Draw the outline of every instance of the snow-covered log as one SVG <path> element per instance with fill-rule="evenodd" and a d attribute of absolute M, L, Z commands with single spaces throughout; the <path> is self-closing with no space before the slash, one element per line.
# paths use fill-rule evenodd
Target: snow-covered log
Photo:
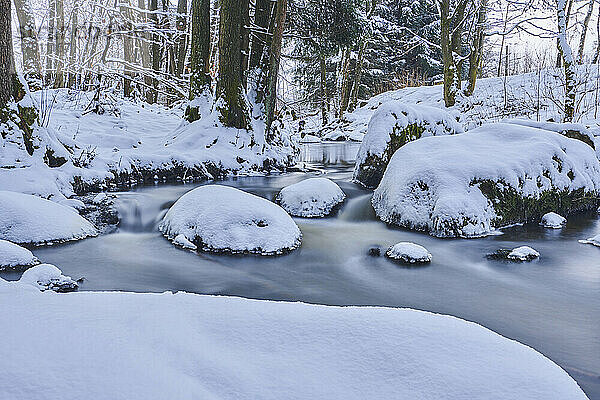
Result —
<path fill-rule="evenodd" d="M 392 158 L 382 180 L 373 197 L 372 203 L 378 217 L 385 222 L 413 229 L 426 231 L 435 236 L 444 237 L 475 237 L 483 235 L 498 227 L 521 222 L 538 222 L 544 213 L 552 211 L 565 215 L 597 207 L 600 190 L 600 164 L 593 150 L 582 142 L 553 133 L 533 128 L 499 123 L 486 125 L 461 135 L 425 138 L 408 144 L 397 151 Z"/>

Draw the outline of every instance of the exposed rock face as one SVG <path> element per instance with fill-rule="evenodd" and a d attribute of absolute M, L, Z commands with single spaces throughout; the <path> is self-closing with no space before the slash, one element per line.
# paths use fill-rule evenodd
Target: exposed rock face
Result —
<path fill-rule="evenodd" d="M 374 188 L 378 185 L 391 158 L 398 149 L 407 143 L 423 137 L 454 134 L 463 132 L 462 126 L 446 111 L 432 107 L 420 105 L 406 104 L 399 101 L 391 101 L 380 106 L 378 110 L 374 113 L 370 120 L 367 133 L 364 138 L 358 153 L 354 172 L 353 180 L 368 188 Z"/>

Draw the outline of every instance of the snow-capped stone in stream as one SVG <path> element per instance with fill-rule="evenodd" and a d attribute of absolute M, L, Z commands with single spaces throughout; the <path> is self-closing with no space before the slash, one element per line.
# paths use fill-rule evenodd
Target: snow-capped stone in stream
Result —
<path fill-rule="evenodd" d="M 379 186 L 374 192 L 372 203 L 377 216 L 384 222 L 427 232 L 437 237 L 475 237 L 485 235 L 496 228 L 516 223 L 537 222 L 549 208 L 563 215 L 597 207 L 597 198 L 600 193 L 600 164 L 592 148 L 579 141 L 567 138 L 559 134 L 523 126 L 497 123 L 483 126 L 464 134 L 423 138 L 402 147 L 393 156 Z"/>
<path fill-rule="evenodd" d="M 50 244 L 58 242 L 80 239 L 90 236 L 97 235 L 97 229 L 88 221 L 82 217 L 72 208 L 31 195 L 5 191 L 0 191 L 0 238 L 19 244 Z"/>
<path fill-rule="evenodd" d="M 592 245 L 600 247 L 600 234 L 599 234 L 595 236 L 584 240 L 579 240 L 579 243 L 586 244 L 592 244 Z"/>
<path fill-rule="evenodd" d="M 291 217 L 279 206 L 265 199 L 235 188 L 219 185 L 206 185 L 192 190 L 179 198 L 166 214 L 159 226 L 160 231 L 172 241 L 180 234 L 204 251 L 239 253 L 255 253 L 265 255 L 277 255 L 296 248 L 301 244 L 301 232 Z"/>
<path fill-rule="evenodd" d="M 343 202 L 346 196 L 340 187 L 334 182 L 326 178 L 309 178 L 302 181 L 283 188 L 277 196 L 276 200 L 290 215 L 301 217 L 323 217 L 329 215 L 335 207 Z"/>
<path fill-rule="evenodd" d="M 586 396 L 570 375 L 552 361 L 533 349 L 476 324 L 453 317 L 403 308 L 361 307 L 336 307 L 299 303 L 264 301 L 232 297 L 196 295 L 182 292 L 155 294 L 115 292 L 80 292 L 74 295 L 45 294 L 0 280 L 0 325 L 0 366 L 3 372 L 0 399 L 22 400 L 42 397 L 46 400 L 77 399 L 171 399 L 176 392 L 178 399 L 320 399 L 337 398 L 346 400 L 387 399 L 587 400 Z M 68 377 L 68 383 L 57 382 L 58 377 Z"/>
<path fill-rule="evenodd" d="M 92 201 L 94 204 L 98 205 L 106 202 L 109 201 L 109 197 L 106 193 L 102 192 L 101 192 L 94 197 Z"/>
<path fill-rule="evenodd" d="M 398 149 L 407 143 L 423 137 L 455 134 L 464 132 L 462 127 L 451 114 L 438 108 L 413 104 L 407 104 L 400 101 L 391 101 L 381 105 L 371 118 L 369 122 L 367 134 L 365 135 L 358 153 L 354 171 L 353 180 L 369 188 L 374 188 L 378 185 L 391 158 Z"/>
<path fill-rule="evenodd" d="M 41 291 L 50 290 L 58 292 L 69 292 L 77 290 L 79 284 L 70 277 L 62 275 L 62 271 L 54 265 L 48 264 L 41 264 L 26 270 L 23 274 L 19 281 L 19 283 L 32 285 L 40 289 Z"/>
<path fill-rule="evenodd" d="M 432 256 L 427 249 L 422 246 L 409 242 L 400 242 L 388 248 L 385 254 L 388 258 L 408 264 L 423 264 L 431 262 Z"/>
<path fill-rule="evenodd" d="M 530 261 L 540 256 L 540 253 L 528 246 L 522 246 L 513 249 L 507 256 L 508 260 L 521 261 Z"/>
<path fill-rule="evenodd" d="M 540 224 L 541 225 L 547 228 L 557 229 L 561 228 L 565 225 L 567 221 L 566 218 L 565 218 L 558 214 L 553 212 L 549 212 L 542 217 Z"/>
<path fill-rule="evenodd" d="M 27 249 L 8 241 L 0 239 L 0 270 L 25 267 L 29 267 L 39 263 L 38 259 Z"/>

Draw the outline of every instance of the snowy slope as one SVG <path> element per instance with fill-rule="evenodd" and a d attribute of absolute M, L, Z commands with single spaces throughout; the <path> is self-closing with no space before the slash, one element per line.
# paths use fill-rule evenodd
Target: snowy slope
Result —
<path fill-rule="evenodd" d="M 84 292 L 60 295 L 0 281 L 0 318 L 11 323 L 0 324 L 0 366 L 3 371 L 3 383 L 0 387 L 0 398 L 15 400 L 42 398 L 46 400 L 93 399 L 98 400 L 209 399 L 274 399 L 391 399 L 450 400 L 469 399 L 508 400 L 587 399 L 585 395 L 570 376 L 556 364 L 530 348 L 503 337 L 478 325 L 455 318 L 413 310 L 360 307 L 334 307 L 196 295 L 184 293 L 147 294 Z"/>

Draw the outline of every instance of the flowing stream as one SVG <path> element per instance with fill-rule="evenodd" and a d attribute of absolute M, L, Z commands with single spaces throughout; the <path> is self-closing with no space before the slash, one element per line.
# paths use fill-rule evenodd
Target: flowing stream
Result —
<path fill-rule="evenodd" d="M 86 277 L 80 290 L 120 290 L 146 292 L 185 291 L 206 294 L 242 296 L 250 298 L 297 301 L 334 305 L 374 305 L 413 308 L 452 315 L 481 324 L 503 335 L 533 347 L 559 364 L 575 378 L 591 399 L 600 400 L 600 248 L 581 244 L 576 241 L 600 233 L 600 219 L 594 214 L 573 217 L 562 230 L 549 230 L 536 226 L 507 228 L 502 235 L 470 240 L 433 238 L 425 234 L 390 228 L 376 219 L 370 204 L 370 192 L 350 183 L 357 143 L 305 144 L 301 164 L 319 170 L 339 184 L 349 197 L 335 216 L 323 219 L 295 219 L 304 235 L 301 249 L 281 257 L 229 256 L 190 252 L 177 248 L 163 238 L 156 228 L 157 222 L 176 199 L 198 185 L 158 185 L 118 194 L 117 203 L 123 222 L 115 233 L 63 245 L 36 249 L 35 254 L 42 260 L 56 265 L 73 278 Z M 434 256 L 430 266 L 406 269 L 381 257 L 375 258 L 366 254 L 371 246 L 385 247 L 400 241 L 412 241 L 425 246 Z M 320 172 L 232 178 L 222 182 L 270 199 L 283 187 Z M 512 248 L 526 244 L 541 252 L 541 259 L 528 263 L 511 263 L 487 260 L 485 255 L 499 248 Z M 2 273 L 4 279 L 18 279 L 18 274 Z"/>

